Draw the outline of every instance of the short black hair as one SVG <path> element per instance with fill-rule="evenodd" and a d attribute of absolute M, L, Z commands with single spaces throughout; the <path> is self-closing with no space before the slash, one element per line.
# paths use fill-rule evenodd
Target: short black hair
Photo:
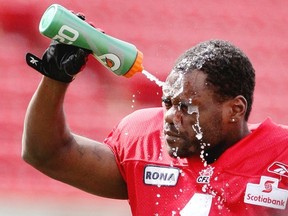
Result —
<path fill-rule="evenodd" d="M 206 74 L 207 74 L 207 82 L 212 84 L 216 96 L 219 101 L 224 101 L 235 97 L 241 94 L 247 101 L 247 110 L 245 116 L 245 120 L 248 120 L 252 107 L 255 84 L 255 71 L 248 57 L 238 48 L 229 42 L 222 40 L 208 40 L 200 43 L 188 50 L 179 57 L 175 65 L 179 69 L 186 71 L 200 70 Z"/>

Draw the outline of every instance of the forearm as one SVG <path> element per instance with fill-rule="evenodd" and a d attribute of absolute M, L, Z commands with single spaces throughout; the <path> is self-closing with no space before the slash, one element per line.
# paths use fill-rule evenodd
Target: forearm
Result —
<path fill-rule="evenodd" d="M 32 98 L 28 107 L 25 119 L 22 144 L 23 146 L 22 151 L 23 159 L 29 163 L 36 165 L 48 162 L 51 157 L 57 155 L 57 152 L 71 140 L 72 136 L 69 131 L 65 122 L 65 117 L 63 109 L 63 103 L 68 84 L 63 83 L 44 77 Z"/>

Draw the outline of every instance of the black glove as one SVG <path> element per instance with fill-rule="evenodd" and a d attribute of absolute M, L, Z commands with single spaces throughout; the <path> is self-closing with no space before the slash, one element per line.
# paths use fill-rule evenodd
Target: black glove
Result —
<path fill-rule="evenodd" d="M 76 74 L 81 71 L 87 62 L 88 56 L 91 52 L 87 50 L 73 46 L 64 44 L 54 41 L 52 41 L 50 45 L 43 55 L 42 60 L 36 56 L 30 53 L 26 53 L 26 60 L 27 64 L 42 74 L 55 80 L 67 83 L 71 82 L 75 77 Z"/>
<path fill-rule="evenodd" d="M 86 63 L 89 55 L 91 51 L 74 46 L 60 43 L 56 41 L 52 41 L 50 45 L 43 55 L 41 59 L 34 55 L 30 53 L 26 53 L 26 60 L 27 64 L 42 74 L 55 80 L 63 82 L 68 83 L 74 80 L 76 74 L 82 70 Z M 76 14 L 80 19 L 85 20 L 85 16 L 82 14 Z"/>

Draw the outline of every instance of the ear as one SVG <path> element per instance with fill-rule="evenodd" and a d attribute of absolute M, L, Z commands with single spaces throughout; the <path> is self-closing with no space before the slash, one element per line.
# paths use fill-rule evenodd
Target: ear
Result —
<path fill-rule="evenodd" d="M 246 112 L 247 108 L 247 100 L 241 95 L 240 95 L 230 100 L 229 101 L 227 105 L 228 111 L 226 117 L 228 122 L 234 123 L 244 119 L 245 117 Z"/>

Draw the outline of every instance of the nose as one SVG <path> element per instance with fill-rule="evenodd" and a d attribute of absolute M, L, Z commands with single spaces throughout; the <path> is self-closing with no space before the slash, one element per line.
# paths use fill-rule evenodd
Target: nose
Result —
<path fill-rule="evenodd" d="M 171 109 L 165 110 L 164 115 L 164 121 L 167 123 L 172 123 L 173 121 L 173 117 L 175 114 L 175 110 L 173 108 L 169 108 Z"/>
<path fill-rule="evenodd" d="M 181 112 L 177 109 L 178 108 L 173 106 L 171 107 L 167 110 L 165 111 L 164 115 L 164 119 L 166 123 L 173 124 L 181 122 Z"/>

